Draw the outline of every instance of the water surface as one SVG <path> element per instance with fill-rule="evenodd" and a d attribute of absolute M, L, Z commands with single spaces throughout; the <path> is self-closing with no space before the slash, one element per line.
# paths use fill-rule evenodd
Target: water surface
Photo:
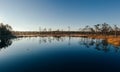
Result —
<path fill-rule="evenodd" d="M 1 39 L 0 42 L 0 72 L 72 72 L 81 72 L 79 71 L 86 72 L 84 71 L 91 72 L 120 72 L 120 55 L 119 46 L 115 46 L 110 44 L 105 40 L 91 39 L 87 38 L 75 37 L 32 37 L 30 38 L 26 38 L 8 39 Z"/>

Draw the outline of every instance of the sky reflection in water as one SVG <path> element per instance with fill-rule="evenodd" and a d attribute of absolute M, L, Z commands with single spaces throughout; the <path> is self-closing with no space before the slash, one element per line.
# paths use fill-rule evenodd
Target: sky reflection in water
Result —
<path fill-rule="evenodd" d="M 106 42 L 108 41 L 104 40 L 92 39 L 77 37 L 78 38 L 72 37 L 34 37 L 30 38 L 19 38 L 11 40 L 12 39 L 5 39 L 7 40 L 1 39 L 0 46 L 1 49 L 0 54 L 0 72 L 40 72 L 38 71 L 45 72 L 55 72 L 78 71 L 78 72 L 83 71 L 93 71 L 97 72 L 100 71 L 105 72 L 103 71 L 116 72 L 120 72 L 119 68 L 120 62 L 120 55 L 119 46 L 117 47 Z"/>

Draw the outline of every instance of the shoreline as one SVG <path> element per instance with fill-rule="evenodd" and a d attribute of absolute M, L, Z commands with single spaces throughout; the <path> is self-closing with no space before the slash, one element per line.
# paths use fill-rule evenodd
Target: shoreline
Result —
<path fill-rule="evenodd" d="M 117 47 L 118 46 L 120 46 L 120 36 L 115 37 L 114 35 L 106 35 L 108 36 L 101 35 L 97 35 L 95 36 L 89 36 L 89 38 L 102 39 L 106 40 L 107 42 Z"/>
<path fill-rule="evenodd" d="M 23 34 L 19 35 L 8 35 L 0 36 L 0 38 L 5 38 L 10 39 L 14 38 L 27 37 L 83 37 L 88 38 L 99 39 L 103 39 L 107 41 L 109 43 L 116 46 L 120 46 L 120 36 L 115 37 L 114 35 L 97 35 L 93 34 L 95 35 L 90 34 L 92 35 L 84 34 L 41 34 L 29 35 L 25 34 L 27 35 L 21 35 Z"/>

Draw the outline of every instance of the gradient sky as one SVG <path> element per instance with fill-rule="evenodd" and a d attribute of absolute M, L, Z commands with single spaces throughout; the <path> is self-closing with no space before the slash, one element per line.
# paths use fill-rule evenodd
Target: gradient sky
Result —
<path fill-rule="evenodd" d="M 120 25 L 120 0 L 0 0 L 0 22 L 6 23 L 12 26 L 14 30 L 18 30 L 22 31 L 29 30 L 33 31 L 34 30 L 39 30 L 39 27 L 43 28 L 47 27 L 45 28 L 59 29 L 57 28 L 67 30 L 68 28 L 68 26 L 70 26 L 72 30 L 78 30 L 78 29 L 87 25 L 91 25 L 90 26 L 100 23 L 104 23 L 105 22 L 112 25 L 117 24 L 119 27 Z"/>

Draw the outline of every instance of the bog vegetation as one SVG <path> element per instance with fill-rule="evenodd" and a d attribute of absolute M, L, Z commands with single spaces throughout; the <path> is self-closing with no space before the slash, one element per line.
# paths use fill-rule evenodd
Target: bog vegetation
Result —
<path fill-rule="evenodd" d="M 107 36 L 108 35 L 112 35 L 116 36 L 120 35 L 120 28 L 118 27 L 116 26 L 118 25 L 110 26 L 109 24 L 105 23 L 101 24 L 97 24 L 92 27 L 88 26 L 88 25 L 81 29 L 80 27 L 80 29 L 76 31 L 72 31 L 70 26 L 68 26 L 68 31 L 64 31 L 63 29 L 61 30 L 57 29 L 57 30 L 52 31 L 52 28 L 49 29 L 45 28 L 41 29 L 40 27 L 39 31 L 13 31 L 11 26 L 7 24 L 0 23 L 0 36 L 6 36 L 21 35 L 42 35 L 43 34 L 48 35 L 46 34 L 50 35 L 51 33 L 51 35 L 56 34 L 69 34 L 67 35 L 72 34 L 81 35 L 79 34 L 87 35 L 103 35 Z"/>

